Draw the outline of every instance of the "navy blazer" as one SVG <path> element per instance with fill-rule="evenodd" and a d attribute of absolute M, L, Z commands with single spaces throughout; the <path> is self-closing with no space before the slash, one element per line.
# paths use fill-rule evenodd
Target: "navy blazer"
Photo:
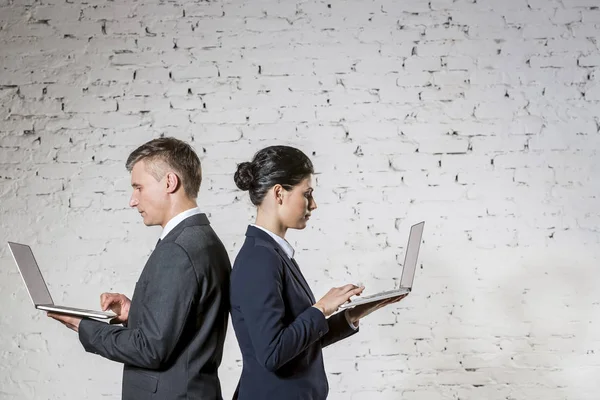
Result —
<path fill-rule="evenodd" d="M 231 277 L 230 301 L 232 321 L 243 358 L 243 368 L 237 394 L 239 400 L 283 399 L 296 400 L 325 400 L 329 389 L 323 363 L 322 348 L 356 333 L 348 323 L 343 312 L 326 319 L 320 310 L 313 307 L 315 299 L 299 268 L 268 233 L 249 225 L 246 235 L 246 239 L 235 261 Z"/>

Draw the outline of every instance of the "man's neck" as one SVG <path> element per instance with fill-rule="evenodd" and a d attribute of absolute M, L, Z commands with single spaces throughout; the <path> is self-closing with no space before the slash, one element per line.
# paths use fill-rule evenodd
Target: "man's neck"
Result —
<path fill-rule="evenodd" d="M 196 201 L 190 200 L 186 200 L 188 201 L 181 202 L 174 204 L 172 208 L 170 208 L 168 213 L 166 214 L 163 222 L 161 225 L 162 228 L 164 228 L 168 222 L 176 216 L 183 212 L 193 208 L 197 207 Z"/>

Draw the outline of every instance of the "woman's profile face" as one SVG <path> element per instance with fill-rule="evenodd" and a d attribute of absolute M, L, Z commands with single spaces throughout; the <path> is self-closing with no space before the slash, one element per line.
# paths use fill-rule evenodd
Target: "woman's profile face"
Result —
<path fill-rule="evenodd" d="M 312 175 L 310 175 L 292 188 L 290 191 L 282 190 L 282 206 L 280 209 L 280 214 L 282 221 L 287 228 L 298 229 L 303 229 L 305 228 L 313 210 L 318 207 L 313 197 L 312 179 Z"/>

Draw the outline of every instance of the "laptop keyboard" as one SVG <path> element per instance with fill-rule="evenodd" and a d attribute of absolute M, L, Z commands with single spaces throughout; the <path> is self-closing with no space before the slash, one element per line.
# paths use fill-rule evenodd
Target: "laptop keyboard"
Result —
<path fill-rule="evenodd" d="M 359 296 L 355 298 L 357 300 L 374 298 L 375 297 L 384 296 L 390 294 L 397 293 L 397 291 L 399 295 L 403 293 L 400 293 L 400 289 L 396 289 L 394 290 L 393 290 L 382 292 L 376 294 L 365 296 Z"/>
<path fill-rule="evenodd" d="M 109 315 L 113 314 L 111 312 L 107 312 L 92 310 L 85 309 L 81 309 L 70 307 L 64 306 L 48 305 L 44 305 L 47 307 L 53 307 L 57 309 L 58 310 L 59 309 L 67 311 L 81 312 L 85 313 L 104 314 Z"/>

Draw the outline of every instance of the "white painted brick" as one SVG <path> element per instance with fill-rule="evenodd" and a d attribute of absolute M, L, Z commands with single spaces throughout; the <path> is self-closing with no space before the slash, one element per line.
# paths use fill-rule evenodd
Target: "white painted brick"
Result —
<path fill-rule="evenodd" d="M 431 72 L 423 71 L 409 74 L 404 72 L 398 74 L 396 81 L 396 85 L 400 87 L 425 86 L 431 84 L 433 75 Z"/>
<path fill-rule="evenodd" d="M 348 89 L 343 91 L 339 89 L 333 90 L 330 92 L 315 93 L 313 94 L 302 91 L 302 95 L 312 95 L 315 99 L 315 103 L 319 104 L 329 104 L 347 106 L 351 106 L 359 104 L 370 104 L 377 103 L 381 100 L 380 93 L 380 89 L 374 88 L 369 90 L 359 89 Z"/>
<path fill-rule="evenodd" d="M 122 53 L 113 55 L 110 57 L 111 65 L 116 66 L 128 66 L 151 65 L 157 65 L 157 58 L 155 54 L 147 52 L 145 53 Z"/>
<path fill-rule="evenodd" d="M 419 103 L 419 94 L 422 90 L 422 88 L 418 87 L 386 86 L 379 88 L 379 94 L 380 98 L 383 103 L 404 104 Z"/>
<path fill-rule="evenodd" d="M 175 110 L 186 110 L 190 111 L 195 110 L 203 110 L 208 101 L 211 107 L 215 107 L 215 103 L 211 101 L 212 99 L 208 96 L 204 97 L 196 96 L 188 96 L 184 97 L 168 97 L 168 106 Z"/>
<path fill-rule="evenodd" d="M 141 81 L 151 81 L 149 82 L 156 81 L 167 81 L 169 78 L 169 69 L 164 67 L 153 67 L 149 68 L 142 68 L 135 70 L 136 80 Z"/>
<path fill-rule="evenodd" d="M 410 56 L 431 57 L 443 57 L 447 56 L 452 53 L 453 42 L 447 41 L 431 41 L 421 42 L 416 40 L 412 42 L 412 48 L 407 45 L 406 52 L 401 53 L 407 58 Z M 410 42 L 406 44 L 411 44 Z"/>
<path fill-rule="evenodd" d="M 56 100 L 27 101 L 18 99 L 12 102 L 11 111 L 12 115 L 28 116 L 35 115 L 57 115 L 62 114 L 61 106 L 61 102 Z"/>
<path fill-rule="evenodd" d="M 183 7 L 177 4 L 167 4 L 161 3 L 157 4 L 140 4 L 135 7 L 135 15 L 144 19 L 158 15 L 162 18 L 168 19 L 172 19 L 177 18 L 182 16 Z"/>
<path fill-rule="evenodd" d="M 169 109 L 170 105 L 169 100 L 165 98 L 155 97 L 135 97 L 133 98 L 128 98 L 122 99 L 118 101 L 118 110 L 122 112 L 129 113 L 149 112 L 154 111 L 165 111 Z"/>
<path fill-rule="evenodd" d="M 468 26 L 468 35 L 473 38 L 480 40 L 482 43 L 487 43 L 491 48 L 481 53 L 485 54 L 492 54 L 492 50 L 496 48 L 497 44 L 496 40 L 499 36 L 508 39 L 518 39 L 522 37 L 521 28 L 523 27 L 519 24 L 507 24 L 507 26 L 500 27 L 480 25 Z M 470 50 L 464 49 L 469 55 L 474 54 Z"/>
<path fill-rule="evenodd" d="M 79 96 L 77 97 L 69 97 L 69 99 L 64 102 L 64 111 L 69 113 L 73 112 L 75 113 L 106 112 L 117 111 L 117 102 L 113 99 L 103 99 L 88 97 L 83 97 Z"/>
<path fill-rule="evenodd" d="M 543 96 L 552 102 L 561 101 L 577 100 L 583 97 L 584 95 L 583 91 L 577 87 L 573 86 L 555 85 L 544 87 Z"/>
<path fill-rule="evenodd" d="M 90 115 L 89 119 L 89 123 L 91 127 L 98 128 L 129 128 L 137 126 L 143 123 L 144 120 L 142 116 L 138 115 L 127 115 L 120 113 L 114 112 L 109 113 L 95 114 Z"/>
<path fill-rule="evenodd" d="M 571 6 L 576 7 L 597 7 L 598 5 L 595 1 L 591 0 L 573 0 L 570 4 Z"/>
<path fill-rule="evenodd" d="M 360 334 L 324 350 L 332 399 L 446 399 L 596 399 L 598 363 L 598 324 L 594 324 L 597 248 L 600 243 L 596 149 L 600 73 L 596 61 L 599 14 L 596 0 L 559 1 L 551 0 L 406 1 L 297 3 L 263 0 L 254 3 L 116 4 L 93 0 L 85 4 L 0 0 L 0 65 L 0 197 L 1 231 L 14 236 L 2 238 L 32 243 L 40 260 L 56 258 L 47 278 L 56 298 L 71 303 L 112 288 L 129 294 L 160 229 L 146 229 L 127 204 L 131 189 L 123 160 L 137 145 L 163 134 L 190 140 L 202 158 L 205 177 L 199 200 L 233 259 L 255 212 L 246 195 L 235 188 L 232 177 L 235 166 L 268 144 L 288 144 L 302 148 L 315 162 L 317 209 L 307 231 L 288 234 L 316 296 L 333 286 L 362 279 L 371 291 L 388 290 L 390 281 L 396 283 L 410 224 L 422 218 L 427 221 L 415 288 L 407 299 L 362 320 Z M 120 398 L 120 373 L 113 363 L 72 351 L 71 335 L 32 309 L 6 248 L 0 249 L 0 298 L 23 312 L 4 314 L 0 350 L 0 384 L 5 398 L 97 398 Z M 231 396 L 242 366 L 239 351 L 231 328 L 220 373 L 225 397 Z M 65 377 L 76 373 L 89 377 L 65 390 Z M 55 248 L 74 248 L 71 257 Z"/>
<path fill-rule="evenodd" d="M 580 66 L 587 67 L 595 67 L 600 66 L 600 55 L 596 54 L 581 57 L 577 60 L 577 64 Z"/>
<path fill-rule="evenodd" d="M 31 17 L 36 20 L 50 20 L 53 26 L 57 22 L 77 20 L 80 16 L 82 12 L 82 7 L 69 7 L 67 8 L 58 6 L 39 6 L 34 8 L 32 14 L 31 12 Z"/>
<path fill-rule="evenodd" d="M 460 12 L 452 16 L 452 22 L 461 25 L 482 25 L 484 26 L 500 28 L 505 27 L 505 21 L 502 14 L 495 12 L 491 8 L 475 7 L 468 5 L 467 6 L 459 8 Z"/>
<path fill-rule="evenodd" d="M 429 40 L 462 40 L 466 38 L 466 29 L 462 27 L 454 25 L 450 25 L 452 26 L 444 27 L 445 26 L 428 27 L 425 32 L 424 39 Z"/>
<path fill-rule="evenodd" d="M 404 64 L 405 70 L 410 72 L 421 71 L 439 71 L 441 68 L 441 61 L 440 57 L 422 57 L 414 56 L 406 59 Z"/>
<path fill-rule="evenodd" d="M 527 138 L 520 136 L 488 136 L 484 137 L 475 137 L 470 140 L 473 152 L 480 154 L 501 154 L 507 152 L 514 152 L 524 150 L 527 144 L 531 145 Z"/>
<path fill-rule="evenodd" d="M 49 132 L 50 134 L 61 130 L 76 129 L 84 129 L 90 127 L 88 119 L 84 119 L 84 115 L 80 115 L 79 117 L 73 116 L 61 116 L 51 119 L 44 124 L 43 128 Z"/>
<path fill-rule="evenodd" d="M 595 49 L 593 42 L 589 40 L 573 39 L 566 39 L 561 38 L 557 39 L 547 40 L 547 50 L 552 53 L 565 52 L 574 52 L 589 53 L 593 53 Z"/>
<path fill-rule="evenodd" d="M 586 9 L 585 12 L 581 12 L 582 20 L 582 22 L 587 23 L 596 23 L 600 22 L 600 10 L 596 9 Z"/>
<path fill-rule="evenodd" d="M 98 7 L 89 7 L 84 9 L 84 16 L 86 19 L 97 20 L 117 20 L 125 16 L 132 14 L 133 8 L 131 5 L 124 4 L 120 4 L 116 5 L 111 4 Z"/>
<path fill-rule="evenodd" d="M 203 50 L 203 53 L 207 55 L 206 60 L 211 61 L 218 59 L 218 52 L 214 51 L 213 47 L 219 47 L 220 43 L 218 33 L 212 34 L 204 34 L 200 36 L 180 36 L 171 41 L 176 43 L 178 48 L 185 49 L 196 49 Z M 174 47 L 172 42 L 170 47 Z M 210 52 L 206 54 L 208 49 Z"/>
<path fill-rule="evenodd" d="M 56 44 L 63 48 L 69 46 L 69 44 L 73 44 L 76 49 L 80 49 L 86 46 L 90 37 L 98 34 L 102 28 L 100 24 L 96 23 L 91 23 L 88 21 L 78 21 L 77 18 L 69 21 L 63 21 L 59 23 L 54 23 L 53 26 L 56 30 L 56 33 L 62 36 L 64 39 Z"/>
<path fill-rule="evenodd" d="M 555 182 L 554 174 L 552 170 L 548 168 L 538 168 L 534 169 L 530 168 L 524 168 L 526 169 L 516 168 L 514 179 L 516 183 L 522 183 L 530 185 L 538 186 L 541 184 L 551 184 Z"/>
<path fill-rule="evenodd" d="M 582 20 L 586 21 L 585 15 L 591 11 L 587 10 L 583 13 L 578 9 L 565 9 L 557 8 L 549 17 L 552 22 L 556 24 L 568 24 L 576 22 L 581 22 Z"/>
<path fill-rule="evenodd" d="M 464 98 L 464 87 L 443 85 L 442 86 L 438 86 L 423 88 L 419 93 L 419 99 L 425 101 L 452 101 L 452 100 Z"/>
<path fill-rule="evenodd" d="M 514 38 L 516 39 L 506 40 L 497 44 L 497 48 L 501 50 L 501 54 L 520 56 L 526 56 L 528 57 L 534 54 L 548 54 L 548 49 L 547 44 L 552 42 L 553 40 L 538 39 L 528 40 L 525 41 L 521 38 Z"/>
<path fill-rule="evenodd" d="M 570 25 L 570 29 L 574 37 L 577 38 L 584 39 L 582 38 L 593 37 L 597 34 L 597 28 L 595 24 L 589 23 L 583 22 L 585 23 L 574 23 Z"/>
<path fill-rule="evenodd" d="M 585 99 L 587 100 L 596 101 L 600 100 L 600 84 L 596 84 L 585 91 Z"/>
<path fill-rule="evenodd" d="M 132 52 L 136 50 L 138 46 L 136 44 L 135 39 L 124 36 L 106 36 L 94 36 L 88 39 L 86 47 L 91 54 L 110 54 L 115 52 L 132 51 Z M 97 72 L 103 72 L 101 71 L 110 72 L 105 75 L 109 78 L 118 78 L 118 74 L 109 69 L 102 68 Z M 102 29 L 99 25 L 97 29 Z"/>
<path fill-rule="evenodd" d="M 474 111 L 475 116 L 482 119 L 508 119 L 510 120 L 512 116 L 517 115 L 518 112 L 523 109 L 524 105 L 519 102 L 510 100 L 503 101 L 480 103 L 478 107 Z"/>
<path fill-rule="evenodd" d="M 287 107 L 279 110 L 280 116 L 279 120 L 283 122 L 296 122 L 300 123 L 307 122 L 316 122 L 316 110 L 313 108 L 305 108 Z"/>
<path fill-rule="evenodd" d="M 431 154 L 465 154 L 468 150 L 469 143 L 467 139 L 454 136 L 446 135 L 444 136 L 431 136 L 417 139 L 419 146 L 419 152 Z"/>
<path fill-rule="evenodd" d="M 509 86 L 520 84 L 519 78 L 519 74 L 506 72 L 499 70 L 481 70 L 477 69 L 472 75 L 470 79 L 471 83 L 477 85 L 494 85 L 498 84 L 511 85 Z"/>
<path fill-rule="evenodd" d="M 545 68 L 549 67 L 556 68 L 566 68 L 574 66 L 576 63 L 576 59 L 569 57 L 559 56 L 555 56 L 541 57 L 535 56 L 530 59 L 530 64 L 532 68 Z"/>
<path fill-rule="evenodd" d="M 424 170 L 434 169 L 438 167 L 440 157 L 422 153 L 415 153 L 411 155 L 405 155 L 392 157 L 391 160 L 392 167 L 394 170 L 401 171 Z"/>
<path fill-rule="evenodd" d="M 472 69 L 476 66 L 474 60 L 472 57 L 464 56 L 457 56 L 449 55 L 442 60 L 450 71 L 455 70 L 463 70 L 467 71 Z"/>
<path fill-rule="evenodd" d="M 41 21 L 32 20 L 24 24 L 16 24 L 9 27 L 7 31 L 9 35 L 17 37 L 32 37 L 39 38 L 49 36 L 53 34 L 53 28 L 48 24 L 44 23 Z"/>
<path fill-rule="evenodd" d="M 518 55 L 504 55 L 492 55 L 477 57 L 476 62 L 479 69 L 486 70 L 492 70 L 496 69 L 509 73 L 514 70 L 516 66 L 525 65 L 526 59 L 525 57 Z"/>
<path fill-rule="evenodd" d="M 535 10 L 539 9 L 546 10 L 555 10 L 560 11 L 562 7 L 562 4 L 557 0 L 529 0 L 527 3 L 528 6 Z"/>
<path fill-rule="evenodd" d="M 133 96 L 151 96 L 165 92 L 165 85 L 162 83 L 153 83 L 135 82 L 125 87 L 126 94 Z"/>

